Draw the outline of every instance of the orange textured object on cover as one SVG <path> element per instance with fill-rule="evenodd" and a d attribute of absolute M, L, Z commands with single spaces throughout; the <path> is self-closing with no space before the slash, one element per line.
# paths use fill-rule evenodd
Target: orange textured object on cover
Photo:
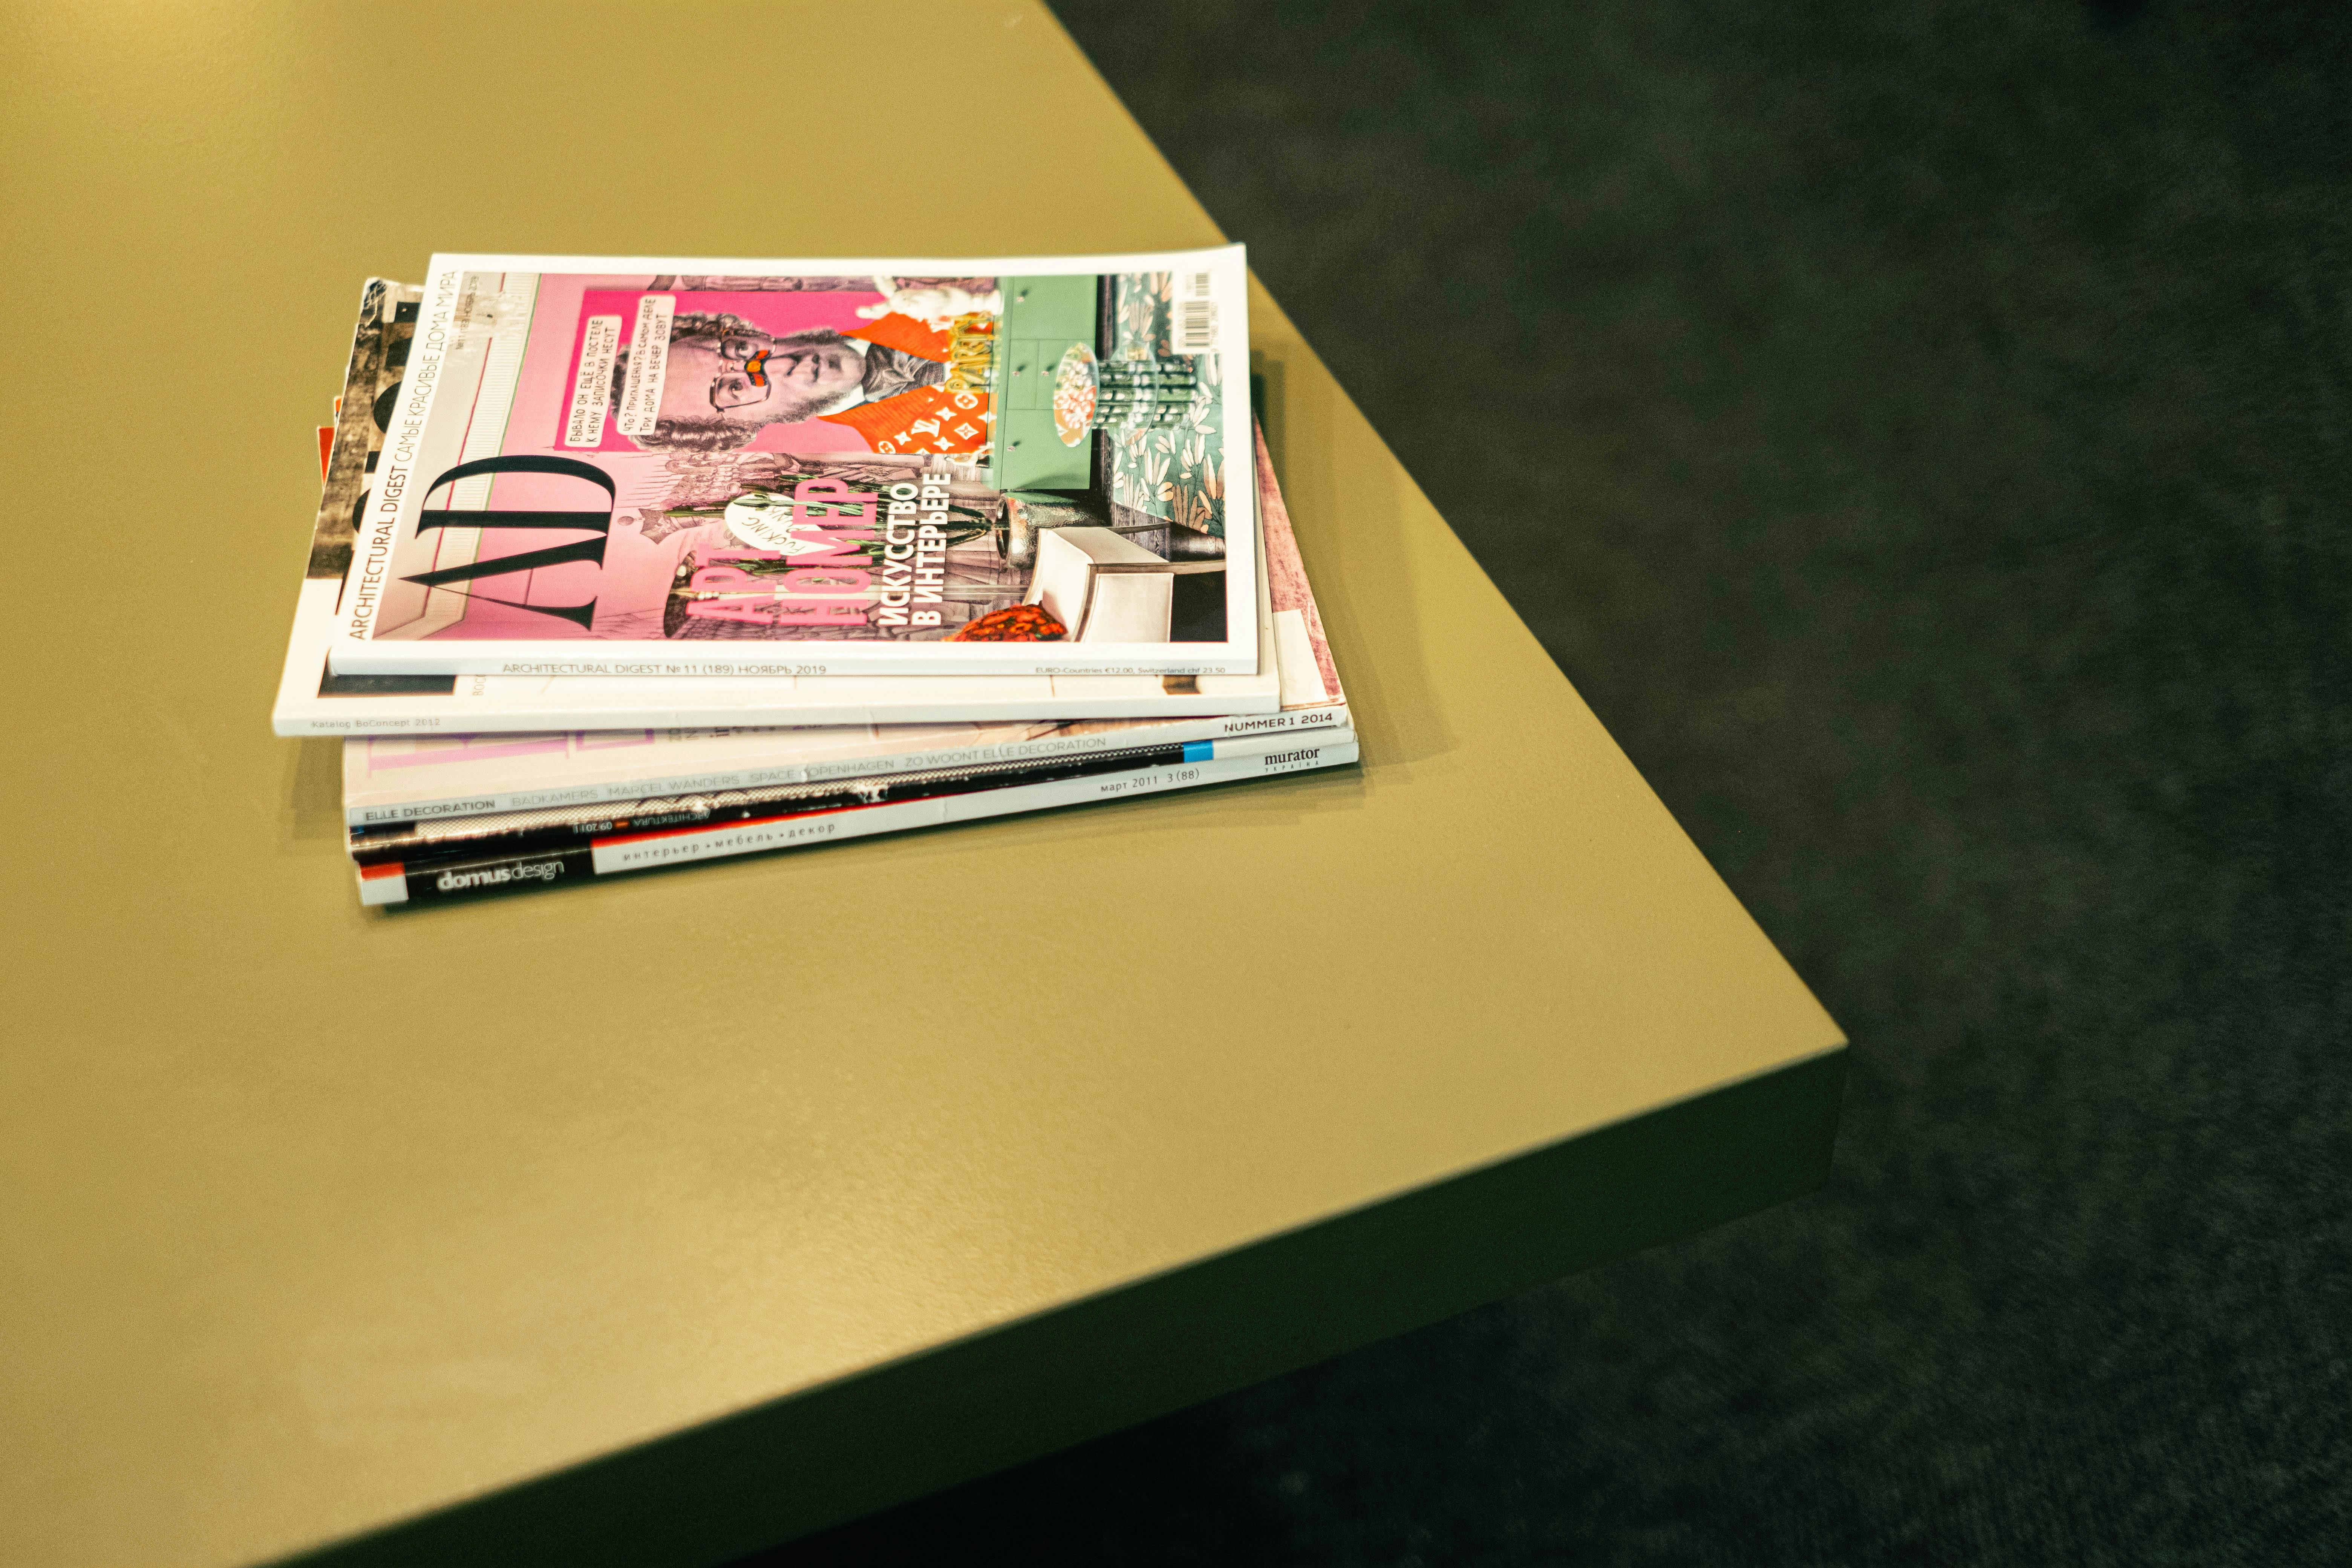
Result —
<path fill-rule="evenodd" d="M 966 453 L 985 449 L 992 434 L 993 415 L 986 394 L 951 392 L 942 385 L 918 387 L 875 403 L 863 404 L 822 418 L 856 430 L 877 453 Z"/>
<path fill-rule="evenodd" d="M 955 641 L 1036 641 L 1057 640 L 1066 637 L 1066 627 L 1038 605 L 1022 604 L 992 612 L 965 624 L 945 640 Z"/>

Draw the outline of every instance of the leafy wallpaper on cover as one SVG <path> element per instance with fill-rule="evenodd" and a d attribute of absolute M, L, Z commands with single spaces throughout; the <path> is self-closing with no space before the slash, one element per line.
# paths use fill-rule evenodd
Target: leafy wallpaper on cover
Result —
<path fill-rule="evenodd" d="M 1172 426 L 1108 430 L 1111 500 L 1194 531 L 1223 537 L 1223 446 L 1221 355 L 1206 353 L 1192 359 L 1200 383 L 1183 420 Z M 1171 354 L 1174 277 L 1172 273 L 1117 274 L 1113 283 L 1112 358 L 1143 358 Z"/>

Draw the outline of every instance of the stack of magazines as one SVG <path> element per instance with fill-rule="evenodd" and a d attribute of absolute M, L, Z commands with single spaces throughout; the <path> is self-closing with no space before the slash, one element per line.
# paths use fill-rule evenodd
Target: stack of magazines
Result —
<path fill-rule="evenodd" d="M 324 489 L 274 719 L 280 735 L 341 737 L 347 837 L 362 901 L 383 906 L 473 897 L 871 835 L 1345 765 L 1358 757 L 1347 705 L 1249 397 L 1245 263 L 1239 247 L 1164 255 L 964 261 L 764 262 L 457 255 L 435 257 L 424 284 L 367 283 L 333 424 L 319 431 Z"/>

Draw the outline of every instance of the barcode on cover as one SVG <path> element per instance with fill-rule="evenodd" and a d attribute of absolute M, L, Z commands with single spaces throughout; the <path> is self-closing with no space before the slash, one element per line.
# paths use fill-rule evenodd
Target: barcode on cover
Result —
<path fill-rule="evenodd" d="M 1217 303 L 1212 293 L 1212 274 L 1205 270 L 1183 275 L 1171 313 L 1171 335 L 1173 353 L 1189 355 L 1211 352 L 1216 347 L 1219 320 Z"/>

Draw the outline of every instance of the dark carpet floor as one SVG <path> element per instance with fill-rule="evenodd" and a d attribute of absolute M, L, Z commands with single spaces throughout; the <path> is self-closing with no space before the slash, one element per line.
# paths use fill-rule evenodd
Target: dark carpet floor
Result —
<path fill-rule="evenodd" d="M 767 1568 L 830 1563 L 2343 1563 L 2352 1556 L 2352 994 L 2347 983 L 2352 753 L 2352 8 L 2046 3 L 1298 5 L 1064 0 L 1065 21 L 1757 917 L 1853 1037 L 1853 1070 L 1834 1179 L 1820 1195 L 771 1554 Z"/>

